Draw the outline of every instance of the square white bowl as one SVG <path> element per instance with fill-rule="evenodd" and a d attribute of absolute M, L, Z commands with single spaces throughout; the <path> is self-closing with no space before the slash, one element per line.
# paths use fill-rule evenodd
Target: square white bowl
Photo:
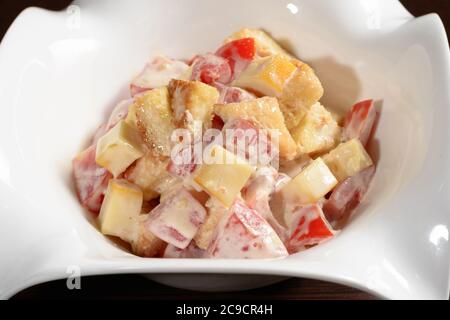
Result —
<path fill-rule="evenodd" d="M 234 289 L 260 286 L 272 280 L 255 277 L 247 284 L 238 274 L 307 277 L 331 281 L 359 288 L 385 298 L 448 298 L 449 286 L 450 168 L 450 71 L 448 43 L 442 24 L 436 14 L 414 19 L 397 0 L 334 1 L 330 0 L 245 1 L 235 0 L 224 2 L 202 0 L 182 1 L 79 0 L 65 12 L 51 12 L 34 8 L 27 9 L 19 16 L 3 40 L 0 49 L 0 285 L 0 297 L 5 298 L 30 285 L 69 276 L 72 266 L 79 266 L 82 275 L 125 273 L 153 274 L 159 281 L 182 287 L 192 287 L 187 274 L 192 274 L 197 289 L 220 290 L 223 284 L 201 274 L 223 274 L 237 281 Z M 161 52 L 172 57 L 187 58 L 196 53 L 214 50 L 228 34 L 244 26 L 264 28 L 296 54 L 315 68 L 325 87 L 324 105 L 339 110 L 345 110 L 358 100 L 371 97 L 381 102 L 382 114 L 371 150 L 378 162 L 377 173 L 365 201 L 347 227 L 332 241 L 282 260 L 247 261 L 146 259 L 133 256 L 102 236 L 88 220 L 74 193 L 71 175 L 71 159 L 80 150 L 115 102 L 127 96 L 129 82 L 151 56 Z"/>

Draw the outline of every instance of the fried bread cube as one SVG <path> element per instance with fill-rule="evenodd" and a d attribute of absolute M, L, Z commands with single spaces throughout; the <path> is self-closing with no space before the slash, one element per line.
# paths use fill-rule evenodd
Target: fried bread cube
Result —
<path fill-rule="evenodd" d="M 205 129 L 211 127 L 214 106 L 218 101 L 219 97 L 219 93 L 217 89 L 198 81 L 172 80 L 169 85 L 169 91 L 171 98 L 171 105 L 173 112 L 175 122 L 178 127 L 189 128 L 193 128 L 193 121 L 201 121 Z"/>
<path fill-rule="evenodd" d="M 131 243 L 132 247 L 132 252 L 137 255 L 143 257 L 161 257 L 163 254 L 167 246 L 167 243 L 157 237 L 145 227 L 145 222 L 148 218 L 148 214 L 141 214 L 138 218 L 138 224 L 135 237 L 133 242 Z"/>
<path fill-rule="evenodd" d="M 353 139 L 349 141 L 341 144 L 333 150 L 323 157 L 323 159 L 339 182 L 343 181 L 347 178 L 354 175 L 367 168 L 373 165 L 372 160 L 362 144 L 358 139 Z"/>
<path fill-rule="evenodd" d="M 208 248 L 212 240 L 215 231 L 221 219 L 227 212 L 227 208 L 224 206 L 214 198 L 210 198 L 206 203 L 207 211 L 207 216 L 204 223 L 200 227 L 194 239 L 195 242 L 198 247 L 204 250 Z"/>
<path fill-rule="evenodd" d="M 139 186 L 142 190 L 144 194 L 144 200 L 149 201 L 156 198 L 170 187 L 177 180 L 169 174 L 166 169 L 169 163 L 169 158 L 156 155 L 152 152 L 147 152 L 144 156 L 127 169 L 124 175 L 126 179 Z"/>
<path fill-rule="evenodd" d="M 323 95 L 324 90 L 320 81 L 310 66 L 298 60 L 292 60 L 297 67 L 296 72 L 286 84 L 282 92 L 280 99 L 280 103 L 281 109 L 285 118 L 286 124 L 289 130 L 297 126 L 311 106 L 312 106 L 320 100 Z"/>
<path fill-rule="evenodd" d="M 280 156 L 286 159 L 293 159 L 297 154 L 297 146 L 291 135 L 285 126 L 284 119 L 279 107 L 278 100 L 272 97 L 261 98 L 242 102 L 223 105 L 219 104 L 215 106 L 215 113 L 226 122 L 235 119 L 242 119 L 250 121 L 259 128 L 276 130 L 278 135 Z"/>
<path fill-rule="evenodd" d="M 130 107 L 126 121 L 129 124 L 136 127 L 139 131 L 147 147 L 155 153 L 166 156 L 170 156 L 171 143 L 170 142 L 171 136 L 176 127 L 175 126 L 172 111 L 170 105 L 170 101 L 169 92 L 167 87 L 162 87 L 148 91 L 136 97 L 134 104 Z"/>
<path fill-rule="evenodd" d="M 303 154 L 315 154 L 327 152 L 335 147 L 340 142 L 341 134 L 341 129 L 331 114 L 319 103 L 315 103 L 307 112 L 297 127 L 291 130 L 292 136 L 299 148 L 299 151 Z"/>

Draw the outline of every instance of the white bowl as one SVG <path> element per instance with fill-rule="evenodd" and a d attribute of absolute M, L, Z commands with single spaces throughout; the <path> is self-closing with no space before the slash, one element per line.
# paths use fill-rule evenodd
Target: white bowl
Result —
<path fill-rule="evenodd" d="M 0 297 L 6 298 L 31 285 L 68 276 L 69 266 L 79 266 L 82 275 L 129 273 L 151 274 L 154 279 L 174 286 L 204 290 L 233 290 L 261 286 L 279 279 L 267 278 L 259 275 L 305 277 L 326 280 L 358 288 L 385 298 L 449 298 L 450 154 L 449 50 L 442 23 L 435 14 L 414 19 L 396 0 L 314 1 L 252 1 L 230 0 L 225 2 L 201 0 L 189 1 L 101 0 L 95 1 L 79 0 L 65 12 L 51 12 L 34 8 L 27 9 L 19 16 L 3 40 L 0 50 Z M 315 67 L 327 91 L 323 101 L 327 106 L 343 110 L 362 98 L 374 98 L 381 101 L 382 114 L 371 152 L 378 158 L 378 171 L 366 200 L 348 226 L 332 241 L 282 260 L 261 261 L 183 260 L 145 259 L 133 256 L 102 236 L 88 220 L 74 194 L 71 176 L 71 159 L 79 151 L 113 104 L 127 95 L 127 84 L 151 56 L 157 53 L 184 58 L 216 48 L 227 35 L 244 26 L 265 28 L 295 53 Z M 219 274 L 224 276 L 202 276 L 198 274 Z M 251 278 L 232 275 L 254 275 Z"/>

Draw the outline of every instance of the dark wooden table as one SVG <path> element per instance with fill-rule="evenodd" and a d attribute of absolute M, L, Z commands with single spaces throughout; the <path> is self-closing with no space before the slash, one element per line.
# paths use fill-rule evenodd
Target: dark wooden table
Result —
<path fill-rule="evenodd" d="M 145 279 L 138 275 L 122 275 L 120 276 L 112 276 L 90 277 L 82 279 L 82 290 L 68 291 L 65 281 L 55 281 L 30 288 L 16 295 L 13 299 L 46 299 L 50 298 L 63 299 L 71 298 L 80 299 L 149 299 L 153 300 L 164 299 L 177 299 L 181 300 L 192 299 L 225 299 L 229 298 L 238 299 L 302 299 L 374 299 L 375 297 L 360 291 L 350 288 L 330 283 L 305 279 L 291 279 L 284 282 L 260 289 L 236 293 L 219 293 L 215 294 L 205 293 L 195 293 L 163 286 Z M 2 38 L 8 27 L 21 10 L 29 6 L 37 6 L 55 10 L 60 10 L 66 7 L 72 1 L 66 0 L 0 0 L 0 38 Z M 450 0 L 402 0 L 402 2 L 413 15 L 418 16 L 433 12 L 438 13 L 445 24 L 448 34 L 450 30 Z"/>

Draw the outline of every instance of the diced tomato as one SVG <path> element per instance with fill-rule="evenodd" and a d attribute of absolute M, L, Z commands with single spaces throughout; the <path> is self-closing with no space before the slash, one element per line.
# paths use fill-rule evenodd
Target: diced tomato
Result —
<path fill-rule="evenodd" d="M 102 203 L 107 189 L 108 183 L 112 176 L 107 170 L 97 165 L 95 159 L 96 147 L 93 145 L 82 153 L 76 158 L 73 161 L 73 172 L 78 196 L 80 201 L 87 209 L 96 214 L 98 214 L 101 208 Z"/>
<path fill-rule="evenodd" d="M 177 165 L 172 161 L 168 164 L 167 171 L 176 177 L 185 178 L 189 176 L 195 171 L 197 167 L 195 164 L 191 163 Z"/>
<path fill-rule="evenodd" d="M 131 98 L 118 103 L 112 112 L 107 122 L 100 126 L 95 133 L 92 141 L 92 145 L 73 160 L 73 172 L 78 195 L 81 204 L 94 213 L 99 213 L 108 184 L 108 183 L 112 176 L 107 170 L 97 165 L 95 160 L 96 154 L 96 147 L 98 140 L 114 127 L 118 122 L 126 117 L 128 113 L 129 106 L 134 102 Z"/>
<path fill-rule="evenodd" d="M 237 201 L 227 214 L 223 217 L 216 230 L 215 235 L 208 250 L 208 257 L 215 258 L 240 258 L 244 259 L 255 258 L 273 258 L 286 257 L 288 253 L 282 242 L 276 233 L 261 215 L 257 212 L 247 207 L 243 202 Z"/>
<path fill-rule="evenodd" d="M 234 58 L 235 53 L 240 59 L 250 60 L 254 59 L 256 50 L 255 47 L 255 42 L 254 38 L 244 38 L 232 41 L 226 44 L 219 49 L 216 54 L 223 57 L 227 59 Z"/>
<path fill-rule="evenodd" d="M 278 148 L 271 140 L 270 132 L 265 131 L 258 128 L 250 121 L 242 119 L 233 119 L 226 123 L 223 129 L 224 140 L 226 149 L 231 152 L 246 159 L 253 165 L 271 165 L 278 157 Z"/>
<path fill-rule="evenodd" d="M 259 199 L 268 199 L 275 189 L 276 180 L 278 175 L 277 171 L 270 167 L 261 167 L 256 170 L 251 179 L 244 189 L 243 188 L 242 193 L 247 204 L 252 208 L 256 206 Z"/>
<path fill-rule="evenodd" d="M 310 246 L 318 244 L 333 237 L 336 233 L 327 221 L 320 206 L 316 204 L 312 205 L 309 205 L 296 208 L 293 213 L 290 225 L 290 237 L 287 246 L 291 253 L 303 250 Z"/>
<path fill-rule="evenodd" d="M 167 166 L 167 171 L 174 176 L 181 178 L 185 178 L 188 177 L 196 170 L 197 166 L 195 163 L 187 163 L 177 164 L 173 161 L 170 161 L 168 167 Z"/>
<path fill-rule="evenodd" d="M 234 79 L 245 69 L 247 68 L 254 58 L 256 50 L 255 46 L 255 42 L 254 38 L 243 38 L 228 43 L 221 47 L 215 54 L 228 60 L 232 71 L 232 75 Z"/>
<path fill-rule="evenodd" d="M 377 113 L 374 104 L 373 100 L 367 100 L 358 103 L 353 106 L 351 111 L 348 114 L 345 120 L 344 125 L 344 130 L 343 135 L 345 142 L 354 138 L 358 138 L 364 146 L 367 144 L 371 134 L 376 118 Z"/>
<path fill-rule="evenodd" d="M 235 87 L 231 87 L 219 84 L 214 85 L 219 91 L 220 95 L 218 103 L 221 104 L 239 103 L 240 102 L 256 99 L 255 95 L 254 95 L 247 91 L 243 89 Z"/>
<path fill-rule="evenodd" d="M 245 188 L 242 191 L 242 195 L 248 206 L 252 209 L 256 210 L 271 226 L 277 233 L 282 240 L 285 240 L 286 229 L 280 224 L 273 214 L 269 203 L 273 194 L 276 190 L 277 184 L 279 181 L 279 176 L 276 170 L 270 167 L 262 167 L 257 170 L 252 178 Z"/>
<path fill-rule="evenodd" d="M 198 156 L 200 155 L 196 155 L 195 144 L 185 144 L 180 147 L 177 154 L 172 155 L 171 159 L 167 167 L 167 171 L 174 176 L 178 177 L 183 179 L 188 177 L 197 169 L 199 161 Z M 197 142 L 198 145 L 202 142 Z"/>
<path fill-rule="evenodd" d="M 227 60 L 223 58 L 213 54 L 208 54 L 204 55 L 199 55 L 195 57 L 192 62 L 192 71 L 191 80 L 197 80 L 209 85 L 213 85 L 216 83 L 227 84 L 231 82 L 232 78 L 232 72 L 229 64 Z"/>
<path fill-rule="evenodd" d="M 206 210 L 184 187 L 176 190 L 171 190 L 157 207 L 151 211 L 148 218 L 145 222 L 145 227 L 154 235 L 177 248 L 184 249 L 189 245 L 206 217 Z"/>
<path fill-rule="evenodd" d="M 326 216 L 329 221 L 338 221 L 351 213 L 351 212 L 361 201 L 368 189 L 375 172 L 375 166 L 371 166 L 355 175 L 348 178 L 339 184 L 333 191 L 330 197 L 325 201 L 323 209 Z"/>
<path fill-rule="evenodd" d="M 268 234 L 272 232 L 267 222 L 260 214 L 256 214 L 256 211 L 251 209 L 243 202 L 237 201 L 234 206 L 234 213 L 245 227 L 255 236 Z"/>
<path fill-rule="evenodd" d="M 212 129 L 222 130 L 224 126 L 224 121 L 219 116 L 215 115 L 213 116 L 212 125 Z"/>

